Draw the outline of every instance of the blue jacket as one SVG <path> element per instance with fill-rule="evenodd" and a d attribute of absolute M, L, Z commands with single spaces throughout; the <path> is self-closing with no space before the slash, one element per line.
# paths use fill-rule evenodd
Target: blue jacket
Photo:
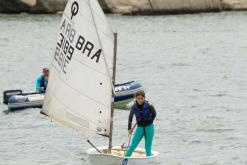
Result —
<path fill-rule="evenodd" d="M 154 120 L 156 116 L 156 112 L 153 106 L 147 101 L 145 101 L 143 105 L 139 105 L 135 102 L 131 109 L 128 122 L 128 129 L 131 129 L 133 116 L 135 115 L 138 127 L 139 126 L 144 127 L 148 126 L 153 123 Z"/>
<path fill-rule="evenodd" d="M 134 104 L 134 112 L 136 119 L 137 123 L 144 122 L 150 122 L 148 121 L 152 120 L 152 114 L 150 110 L 150 106 L 148 102 L 146 100 L 142 106 L 137 105 L 136 101 Z"/>
<path fill-rule="evenodd" d="M 48 82 L 47 79 L 46 81 L 44 75 L 41 75 L 41 76 L 37 78 L 36 85 L 36 90 L 40 91 L 41 93 L 45 93 Z M 43 87 L 45 89 L 41 91 L 41 89 L 39 88 Z"/>

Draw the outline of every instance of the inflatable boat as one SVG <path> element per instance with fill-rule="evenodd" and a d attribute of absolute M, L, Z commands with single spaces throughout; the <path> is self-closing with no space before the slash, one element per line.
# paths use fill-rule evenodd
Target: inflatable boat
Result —
<path fill-rule="evenodd" d="M 4 91 L 3 96 L 3 102 L 8 105 L 8 109 L 11 110 L 15 110 L 27 108 L 42 108 L 43 103 L 45 95 L 44 94 L 28 93 L 23 93 L 22 90 L 7 90 L 9 91 Z M 133 81 L 121 84 L 116 84 L 115 86 L 115 90 L 114 107 L 120 109 L 125 108 L 134 98 L 135 93 L 140 90 L 142 89 L 142 87 L 140 83 Z"/>

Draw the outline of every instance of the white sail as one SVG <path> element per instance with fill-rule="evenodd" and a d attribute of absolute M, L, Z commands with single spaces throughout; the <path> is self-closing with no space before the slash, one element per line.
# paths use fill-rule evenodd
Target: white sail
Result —
<path fill-rule="evenodd" d="M 97 0 L 69 0 L 65 9 L 59 29 L 59 36 L 57 42 L 53 60 L 50 69 L 50 76 L 43 108 L 43 112 L 63 124 L 81 131 L 83 133 L 95 133 L 109 136 L 110 127 L 112 94 L 112 85 L 114 49 L 114 35 L 112 29 L 108 24 L 104 14 Z"/>

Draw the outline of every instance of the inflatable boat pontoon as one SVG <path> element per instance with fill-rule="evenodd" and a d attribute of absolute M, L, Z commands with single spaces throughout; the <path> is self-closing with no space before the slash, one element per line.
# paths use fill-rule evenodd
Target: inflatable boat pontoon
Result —
<path fill-rule="evenodd" d="M 27 108 L 42 108 L 43 103 L 45 95 L 44 94 L 28 93 L 23 93 L 22 90 L 7 90 L 9 91 L 4 91 L 3 96 L 3 102 L 8 105 L 8 109 L 11 110 L 15 110 Z M 114 100 L 114 107 L 117 108 L 121 109 L 126 107 L 126 105 L 130 103 L 134 98 L 135 93 L 143 88 L 142 87 L 138 82 L 131 81 L 126 83 L 120 84 L 115 85 L 115 95 L 116 93 Z"/>

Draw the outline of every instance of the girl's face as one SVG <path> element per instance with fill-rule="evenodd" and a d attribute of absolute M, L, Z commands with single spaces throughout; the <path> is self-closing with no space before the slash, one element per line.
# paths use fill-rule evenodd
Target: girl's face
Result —
<path fill-rule="evenodd" d="M 145 97 L 144 97 L 140 95 L 141 96 L 137 96 L 136 99 L 137 103 L 140 105 L 142 105 L 144 103 L 145 99 Z"/>

